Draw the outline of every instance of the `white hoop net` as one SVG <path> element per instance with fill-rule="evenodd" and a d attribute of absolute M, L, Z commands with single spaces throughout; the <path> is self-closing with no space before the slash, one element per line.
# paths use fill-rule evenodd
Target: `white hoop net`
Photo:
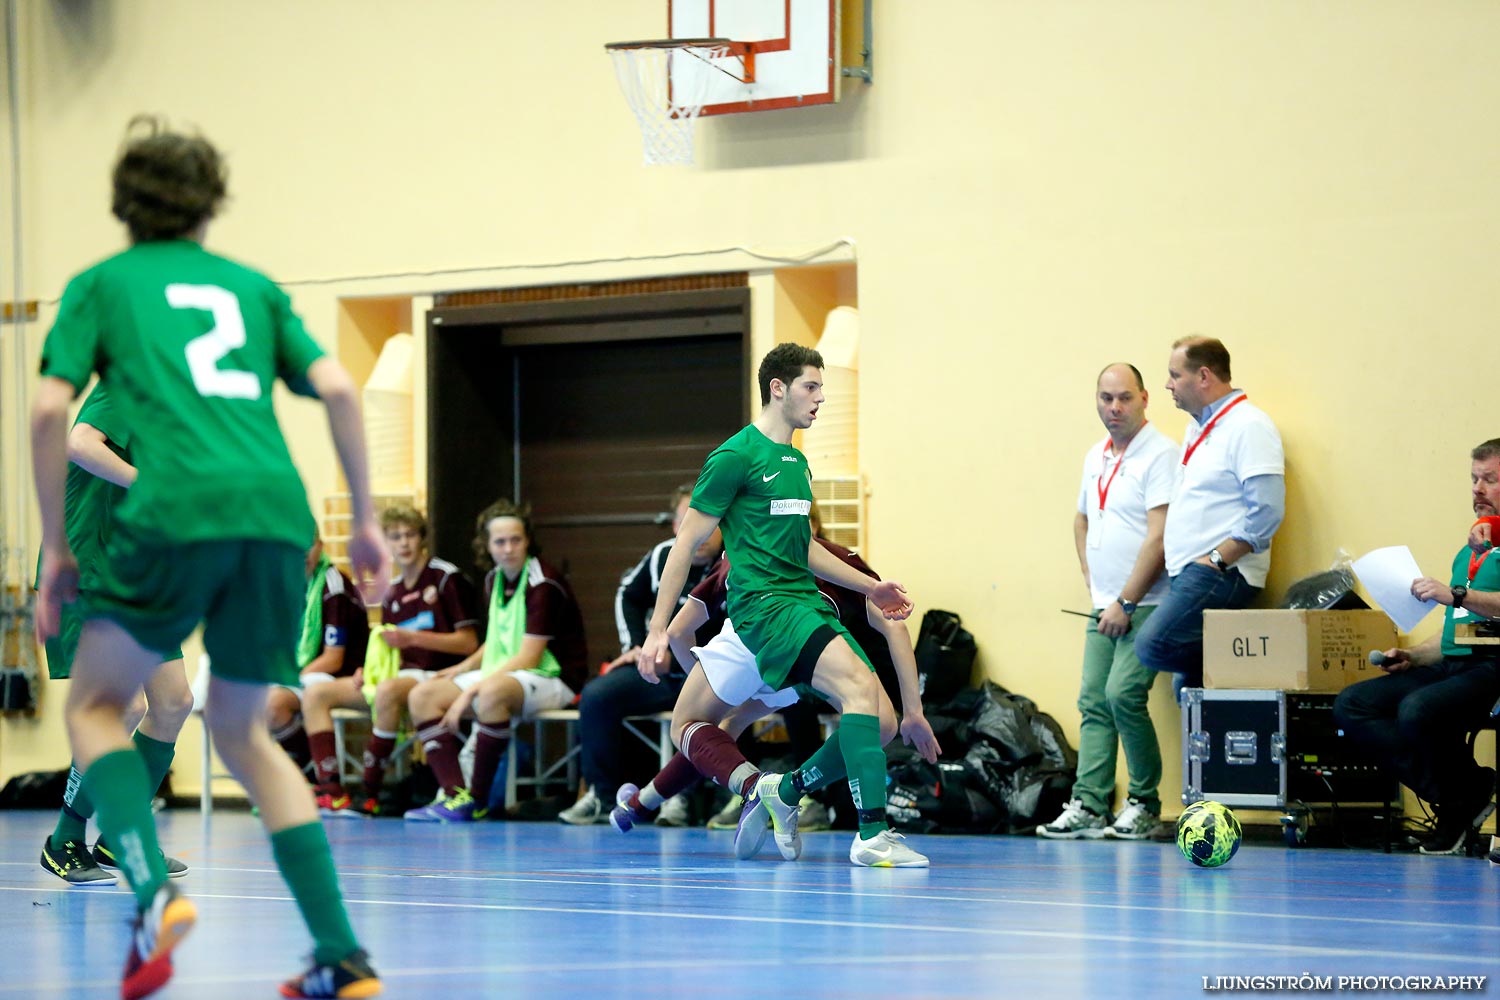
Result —
<path fill-rule="evenodd" d="M 682 45 L 609 48 L 620 86 L 641 128 L 645 164 L 692 164 L 694 160 L 694 123 L 704 105 L 715 70 L 711 61 L 729 56 L 730 48 L 726 45 Z"/>

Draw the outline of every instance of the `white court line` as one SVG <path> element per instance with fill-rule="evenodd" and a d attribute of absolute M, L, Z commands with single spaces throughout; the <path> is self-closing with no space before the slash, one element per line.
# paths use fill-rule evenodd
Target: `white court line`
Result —
<path fill-rule="evenodd" d="M 383 965 L 377 970 L 383 982 L 405 978 L 433 978 L 463 976 L 551 974 L 579 971 L 606 972 L 666 972 L 710 969 L 722 972 L 737 965 L 738 959 L 712 958 L 595 962 L 569 961 L 565 969 L 554 963 L 424 967 L 389 969 Z M 916 954 L 902 956 L 831 954 L 797 959 L 796 966 L 863 967 L 874 965 L 961 964 L 970 965 L 979 962 L 994 964 L 1020 962 L 1031 968 L 1038 961 L 1077 961 L 1076 950 L 1056 953 L 1036 952 L 1003 952 Z M 86 988 L 97 988 L 102 991 L 117 988 L 118 979 L 52 983 L 11 984 L 0 981 L 0 994 L 26 991 L 30 993 L 71 991 Z M 242 986 L 247 984 L 246 976 L 240 973 L 228 976 L 173 976 L 172 986 Z M 1151 961 L 1168 960 L 1183 957 L 1169 952 L 1150 955 Z"/>
<path fill-rule="evenodd" d="M 832 928 L 840 930 L 873 930 L 989 937 L 1011 937 L 1086 942 L 1107 942 L 1140 946 L 1181 948 L 1197 954 L 1232 955 L 1259 955 L 1361 958 L 1390 958 L 1392 949 L 1334 948 L 1248 942 L 1224 942 L 1164 937 L 1005 928 L 922 924 L 673 911 L 404 900 L 345 899 L 346 905 L 361 906 L 493 912 L 549 913 L 679 921 L 683 920 Z M 248 895 L 195 892 L 191 898 L 295 903 L 290 895 Z M 1473 953 L 1419 952 L 1399 952 L 1402 959 L 1439 961 L 1473 960 Z M 64 893 L 75 891 L 65 887 L 34 889 L 0 886 L 3 891 Z"/>
<path fill-rule="evenodd" d="M 911 900 L 1057 908 L 1069 910 L 1096 910 L 1132 913 L 1175 913 L 1220 917 L 1325 922 L 1329 914 L 1306 914 L 1111 903 L 1076 902 L 1026 899 L 986 894 L 945 895 L 894 891 L 886 892 L 847 891 L 843 890 L 683 883 L 540 878 L 524 876 L 419 874 L 340 870 L 340 879 L 426 879 L 442 881 L 480 882 L 614 888 L 693 890 L 712 892 L 819 896 L 855 899 L 884 899 Z M 1339 915 L 1339 923 L 1344 924 L 1489 932 L 1500 932 L 1500 925 L 1481 925 L 1468 921 L 1423 921 Z M 277 875 L 274 869 L 200 867 L 194 870 Z"/>

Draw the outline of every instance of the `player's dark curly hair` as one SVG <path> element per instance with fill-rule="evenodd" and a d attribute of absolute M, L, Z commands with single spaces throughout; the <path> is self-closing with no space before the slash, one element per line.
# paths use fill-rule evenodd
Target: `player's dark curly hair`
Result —
<path fill-rule="evenodd" d="M 161 118 L 138 114 L 127 126 L 125 142 L 113 172 L 112 213 L 128 227 L 133 243 L 179 239 L 216 214 L 226 194 L 227 169 L 219 152 L 205 139 L 169 131 Z"/>
<path fill-rule="evenodd" d="M 770 384 L 773 379 L 779 380 L 789 387 L 802 374 L 805 367 L 810 366 L 822 369 L 824 364 L 821 354 L 814 349 L 793 343 L 784 343 L 777 346 L 765 355 L 759 367 L 758 378 L 762 406 L 769 405 L 771 398 Z"/>
<path fill-rule="evenodd" d="M 513 518 L 521 521 L 528 544 L 528 555 L 535 556 L 540 555 L 540 547 L 536 540 L 530 504 L 519 505 L 506 498 L 500 498 L 483 509 L 476 519 L 476 532 L 473 543 L 477 566 L 486 571 L 496 565 L 488 550 L 488 523 L 497 518 Z"/>

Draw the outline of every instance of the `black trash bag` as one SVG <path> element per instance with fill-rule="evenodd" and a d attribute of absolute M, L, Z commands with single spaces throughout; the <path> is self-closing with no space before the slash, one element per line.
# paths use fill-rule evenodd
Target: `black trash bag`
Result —
<path fill-rule="evenodd" d="M 1342 563 L 1336 568 L 1309 576 L 1293 583 L 1288 589 L 1280 608 L 1295 610 L 1365 610 L 1370 606 L 1354 591 L 1355 583 L 1354 575 L 1347 563 Z"/>
<path fill-rule="evenodd" d="M 971 633 L 962 627 L 960 617 L 955 613 L 933 609 L 924 615 L 914 650 L 919 677 L 919 688 L 924 706 L 943 704 L 961 690 L 970 686 L 977 646 Z"/>
<path fill-rule="evenodd" d="M 1063 769 L 1069 772 L 1075 772 L 1077 765 L 1077 753 L 1069 743 L 1065 734 L 1054 718 L 1048 714 L 1034 710 L 1031 721 L 1033 735 L 1043 748 L 1043 759 L 1049 765 Z"/>
<path fill-rule="evenodd" d="M 1036 709 L 1029 699 L 1004 693 L 1000 686 L 987 683 L 983 689 L 983 696 L 970 725 L 970 744 L 982 738 L 994 745 L 1007 765 L 1012 767 L 1041 763 L 1047 749 L 1034 733 L 1031 721 Z"/>
<path fill-rule="evenodd" d="M 11 778 L 0 791 L 0 809 L 56 809 L 62 807 L 69 771 L 64 769 L 56 771 L 42 771 L 20 774 Z"/>
<path fill-rule="evenodd" d="M 1013 833 L 1034 831 L 1035 827 L 1056 817 L 1069 799 L 1074 778 L 1074 773 L 1045 765 L 1027 765 L 1013 771 L 1007 778 L 1004 804 L 1008 815 L 1007 819 L 1009 831 Z"/>

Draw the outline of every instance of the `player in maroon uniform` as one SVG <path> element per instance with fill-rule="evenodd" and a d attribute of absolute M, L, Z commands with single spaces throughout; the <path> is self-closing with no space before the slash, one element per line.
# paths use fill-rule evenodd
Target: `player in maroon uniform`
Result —
<path fill-rule="evenodd" d="M 498 765 L 511 737 L 510 720 L 570 705 L 586 678 L 588 666 L 581 610 L 563 574 L 538 558 L 529 509 L 502 499 L 486 508 L 477 519 L 476 545 L 495 565 L 485 580 L 487 619 L 485 644 L 458 665 L 415 687 L 408 701 L 428 760 L 443 790 L 437 802 L 406 813 L 408 821 L 465 822 L 484 818 Z M 471 781 L 465 785 L 459 763 L 461 721 L 468 716 L 476 719 L 477 736 Z"/>
<path fill-rule="evenodd" d="M 298 651 L 299 687 L 271 687 L 268 698 L 267 722 L 270 732 L 299 766 L 305 769 L 311 758 L 307 735 L 302 723 L 301 700 L 304 691 L 316 685 L 351 676 L 362 667 L 369 636 L 368 616 L 360 592 L 351 579 L 325 556 L 322 538 L 316 538 L 307 553 L 308 593 Z"/>
<path fill-rule="evenodd" d="M 380 639 L 401 653 L 401 669 L 397 676 L 380 681 L 370 702 L 364 693 L 362 672 L 308 689 L 303 698 L 304 720 L 316 772 L 319 807 L 325 816 L 350 815 L 351 807 L 370 815 L 379 814 L 379 793 L 386 765 L 397 742 L 407 696 L 418 684 L 462 660 L 478 647 L 478 617 L 473 586 L 452 562 L 430 557 L 427 550 L 427 521 L 412 508 L 398 507 L 382 511 L 381 524 L 398 573 L 382 600 L 382 623 L 395 628 L 379 632 Z M 365 755 L 362 793 L 357 804 L 339 784 L 331 713 L 334 708 L 372 709 L 374 730 Z"/>

